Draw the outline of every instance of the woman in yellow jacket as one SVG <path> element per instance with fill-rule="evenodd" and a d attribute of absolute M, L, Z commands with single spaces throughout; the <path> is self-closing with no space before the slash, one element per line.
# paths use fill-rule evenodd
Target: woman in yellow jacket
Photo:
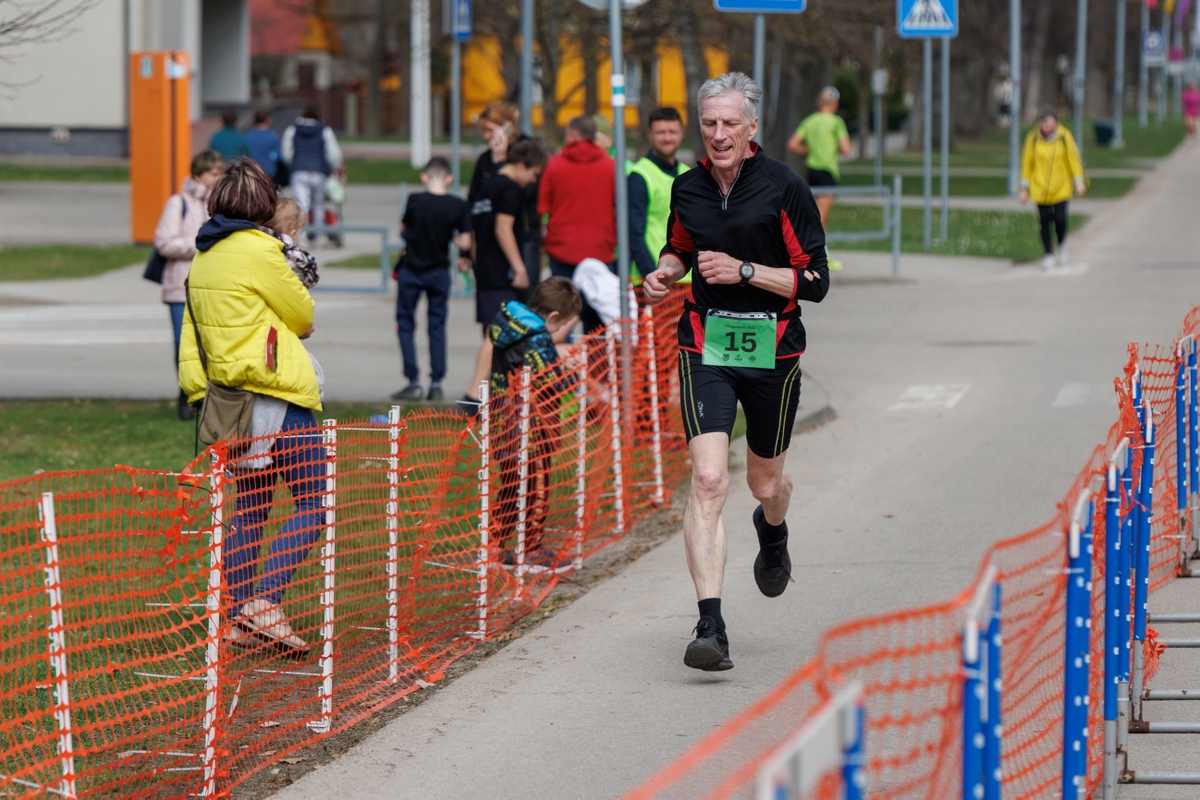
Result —
<path fill-rule="evenodd" d="M 1052 223 L 1058 239 L 1057 262 L 1060 266 L 1068 263 L 1065 239 L 1067 234 L 1068 204 L 1074 188 L 1075 195 L 1082 196 L 1086 189 L 1082 163 L 1076 143 L 1069 130 L 1059 125 L 1055 112 L 1047 109 L 1041 115 L 1039 126 L 1027 135 L 1023 152 L 1019 200 L 1024 205 L 1031 197 L 1038 206 L 1041 236 L 1044 249 L 1043 267 L 1049 269 L 1057 263 L 1051 234 Z"/>
<path fill-rule="evenodd" d="M 260 228 L 274 216 L 277 198 L 273 182 L 252 159 L 239 159 L 230 165 L 212 189 L 208 203 L 211 219 L 200 228 L 187 285 L 189 312 L 185 315 L 180 356 L 180 385 L 192 403 L 203 399 L 208 381 L 255 394 L 252 434 L 266 444 L 233 464 L 236 487 L 236 509 L 226 536 L 225 572 L 233 602 L 231 639 L 240 646 L 261 642 L 297 655 L 307 651 L 307 643 L 294 633 L 280 605 L 288 583 L 323 527 L 324 454 L 312 410 L 322 408 L 317 370 L 300 340 L 312 333 L 314 301 L 282 255 L 282 242 Z M 255 584 L 262 534 L 278 478 L 288 485 L 296 506 L 272 542 L 261 580 Z M 207 375 L 199 355 L 198 338 L 207 356 Z"/>

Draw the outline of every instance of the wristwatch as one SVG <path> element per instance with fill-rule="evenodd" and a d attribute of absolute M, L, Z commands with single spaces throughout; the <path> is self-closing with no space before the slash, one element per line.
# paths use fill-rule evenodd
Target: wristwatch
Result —
<path fill-rule="evenodd" d="M 740 285 L 744 286 L 748 284 L 755 274 L 755 266 L 749 261 L 741 263 L 740 270 L 741 280 Z"/>

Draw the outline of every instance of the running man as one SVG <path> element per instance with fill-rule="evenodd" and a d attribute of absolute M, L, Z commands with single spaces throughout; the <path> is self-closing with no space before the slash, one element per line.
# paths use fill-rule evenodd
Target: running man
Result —
<path fill-rule="evenodd" d="M 687 666 L 708 671 L 732 669 L 720 600 L 727 553 L 723 509 L 727 497 L 729 443 L 739 401 L 746 419 L 748 487 L 760 504 L 751 517 L 761 546 L 753 567 L 756 584 L 767 598 L 782 594 L 791 578 L 786 519 L 793 483 L 783 469 L 800 392 L 800 359 L 806 340 L 797 301 L 821 302 L 829 288 L 824 232 L 813 196 L 803 180 L 787 166 L 764 155 L 752 140 L 757 130 L 761 88 L 746 75 L 734 71 L 705 82 L 697 93 L 700 122 L 708 158 L 673 182 L 666 242 L 655 270 L 646 277 L 642 289 L 649 304 L 663 301 L 672 285 L 691 270 L 694 280 L 678 328 L 682 411 L 692 464 L 692 481 L 683 527 L 688 566 L 697 594 L 700 618 L 683 660 Z"/>
<path fill-rule="evenodd" d="M 790 151 L 806 156 L 807 182 L 810 187 L 836 187 L 840 178 L 838 156 L 850 155 L 851 145 L 845 121 L 837 114 L 840 98 L 839 90 L 829 85 L 819 92 L 817 100 L 818 111 L 805 118 L 790 138 L 787 146 Z M 821 222 L 824 227 L 835 200 L 834 194 L 823 194 L 816 197 Z M 841 267 L 840 263 L 830 259 L 830 268 L 835 270 Z"/>

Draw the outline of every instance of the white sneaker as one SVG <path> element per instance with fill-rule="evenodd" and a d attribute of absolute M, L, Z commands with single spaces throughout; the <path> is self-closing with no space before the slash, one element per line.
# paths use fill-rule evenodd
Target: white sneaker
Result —
<path fill-rule="evenodd" d="M 1042 260 L 1042 268 L 1046 270 L 1050 270 L 1055 266 L 1056 262 L 1055 256 L 1051 254 L 1046 254 Z"/>
<path fill-rule="evenodd" d="M 300 655 L 307 654 L 308 644 L 294 633 L 282 609 L 262 599 L 254 599 L 243 604 L 237 622 L 244 629 L 252 633 L 261 640 L 282 650 Z"/>
<path fill-rule="evenodd" d="M 1058 249 L 1057 258 L 1057 266 L 1066 266 L 1068 263 L 1068 257 L 1067 246 L 1064 244 L 1060 244 Z"/>

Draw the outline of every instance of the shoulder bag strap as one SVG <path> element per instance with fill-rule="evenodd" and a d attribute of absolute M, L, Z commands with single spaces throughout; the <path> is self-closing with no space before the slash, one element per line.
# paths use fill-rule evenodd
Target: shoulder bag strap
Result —
<path fill-rule="evenodd" d="M 185 297 L 188 311 L 193 323 L 193 330 L 196 341 L 199 356 L 206 378 L 208 377 L 207 360 L 207 356 L 200 337 L 198 323 L 196 319 L 190 298 L 189 280 L 185 278 Z"/>

